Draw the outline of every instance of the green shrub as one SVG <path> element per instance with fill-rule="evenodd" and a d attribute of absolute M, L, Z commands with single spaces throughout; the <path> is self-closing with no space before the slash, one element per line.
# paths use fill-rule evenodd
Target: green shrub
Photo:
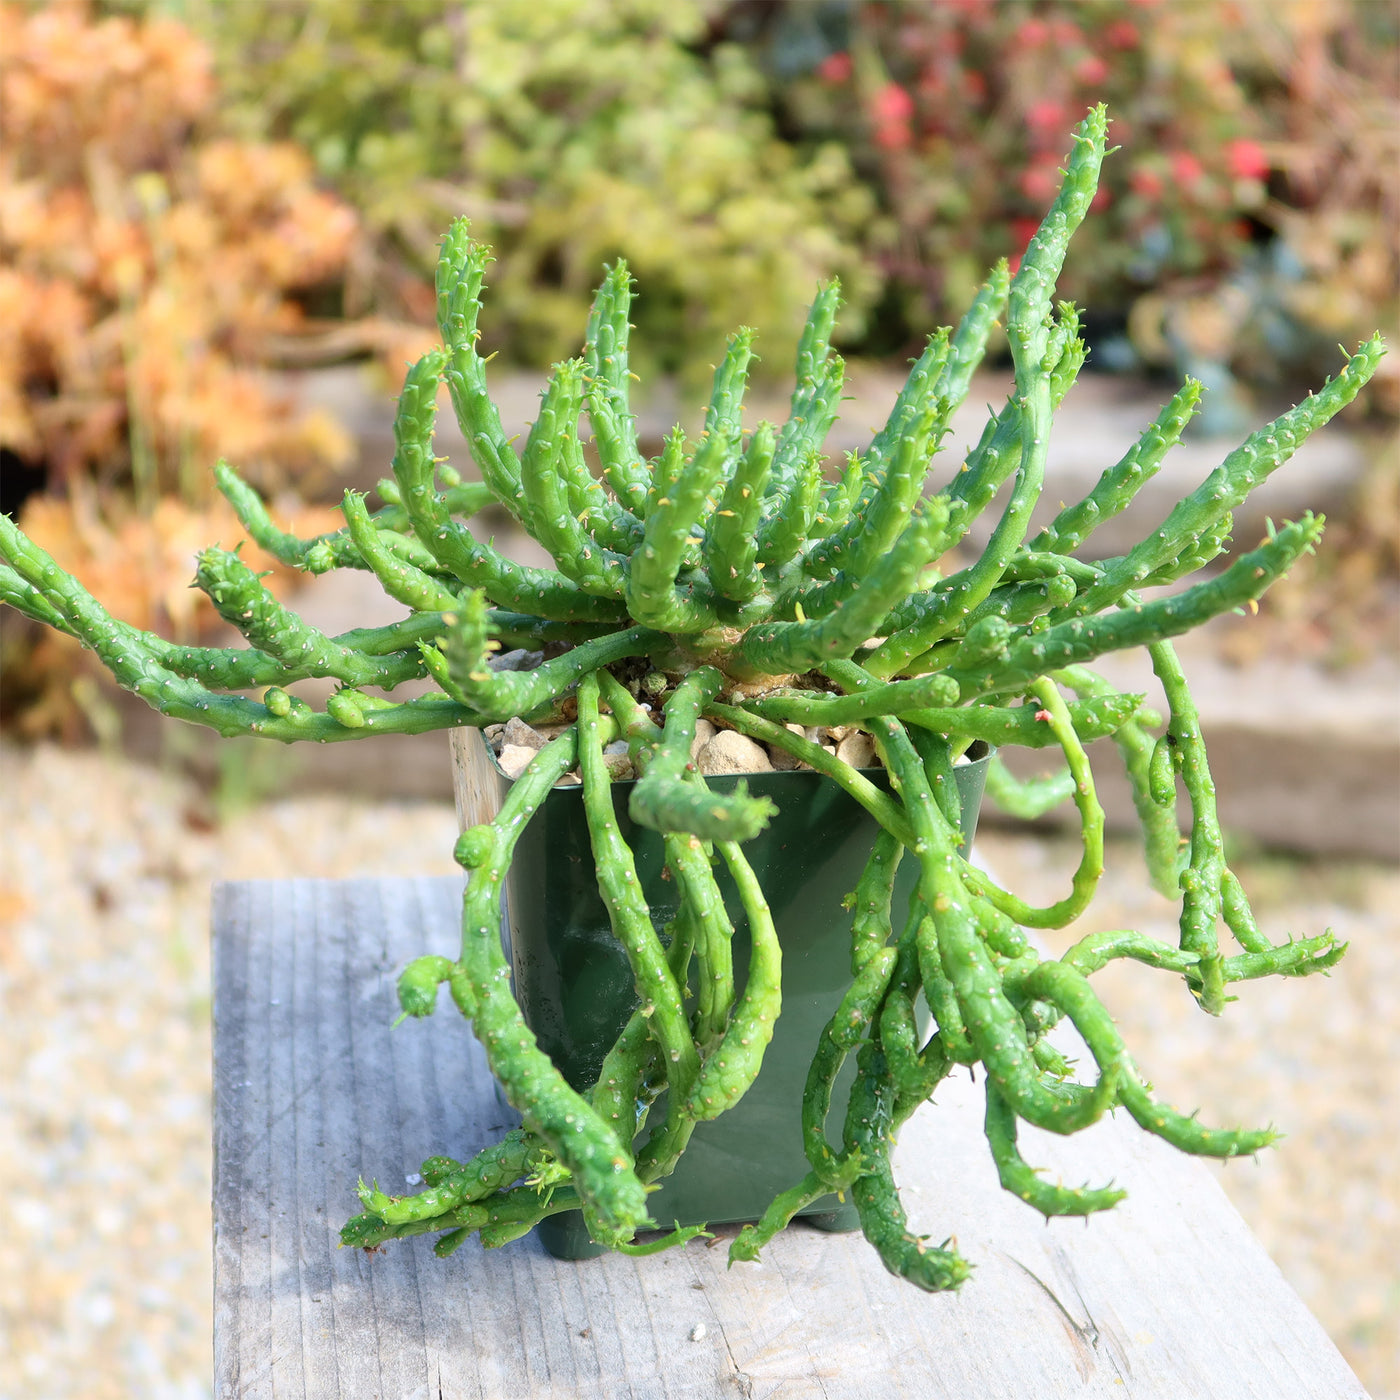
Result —
<path fill-rule="evenodd" d="M 352 0 L 288 0 L 272 4 L 220 6 L 206 16 L 230 98 L 225 120 L 243 135 L 292 136 L 315 152 L 320 169 L 359 209 L 379 239 L 377 264 L 346 291 L 352 309 L 371 297 L 381 309 L 431 320 L 431 250 L 445 221 L 465 213 L 499 259 L 493 275 L 498 347 L 519 361 L 542 365 L 572 352 L 603 260 L 624 255 L 647 290 L 634 314 L 654 365 L 700 374 L 733 324 L 744 321 L 778 344 L 792 342 L 817 281 L 839 273 L 848 293 L 847 333 L 857 335 L 874 280 L 862 267 L 856 240 L 872 205 L 837 143 L 814 143 L 804 156 L 774 135 L 761 76 L 737 46 L 722 44 L 701 58 L 691 48 L 704 36 L 706 6 L 696 0 L 543 0 L 528 4 L 410 0 L 391 5 Z"/>

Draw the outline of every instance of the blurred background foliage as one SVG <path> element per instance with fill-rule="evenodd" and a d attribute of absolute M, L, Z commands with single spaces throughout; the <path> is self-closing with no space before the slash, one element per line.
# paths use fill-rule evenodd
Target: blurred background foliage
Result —
<path fill-rule="evenodd" d="M 464 211 L 496 252 L 484 338 L 509 363 L 538 369 L 573 352 L 602 263 L 625 256 L 639 280 L 635 369 L 672 375 L 693 394 L 734 325 L 757 328 L 768 374 L 780 379 L 815 283 L 838 274 L 846 290 L 842 350 L 897 361 L 959 312 L 989 264 L 1022 249 L 1054 190 L 1067 132 L 1092 102 L 1108 101 L 1120 145 L 1063 289 L 1087 308 L 1094 369 L 1199 376 L 1210 389 L 1207 427 L 1231 432 L 1258 416 L 1248 399 L 1313 385 L 1335 364 L 1336 349 L 1400 318 L 1400 20 L 1381 0 L 939 0 L 256 0 L 0 0 L 0 502 L 133 621 L 191 633 L 203 621 L 181 601 L 189 541 L 233 533 L 207 489 L 211 461 L 226 454 L 266 490 L 331 501 L 354 446 L 334 420 L 296 408 L 285 370 L 376 359 L 392 382 L 432 334 L 431 266 L 442 227 Z M 35 642 L 7 621 L 1 637 L 9 709 Z M 1366 401 L 1382 421 L 1400 412 L 1400 356 L 1393 356 Z M 1368 506 L 1357 537 L 1371 560 L 1394 570 L 1394 542 Z M 1372 506 L 1395 496 L 1394 463 L 1367 484 Z"/>
<path fill-rule="evenodd" d="M 1333 361 L 1337 340 L 1356 342 L 1381 321 L 1395 323 L 1400 292 L 1400 111 L 1397 107 L 1397 9 L 1367 0 L 1279 0 L 1205 5 L 1157 0 L 883 0 L 798 3 L 738 3 L 723 12 L 722 33 L 760 56 L 784 128 L 804 139 L 839 139 L 879 199 L 883 219 L 873 223 L 864 252 L 879 271 L 882 294 L 870 339 L 893 351 L 956 315 L 994 258 L 1024 247 L 1058 184 L 1064 133 L 1094 101 L 1107 101 L 1122 154 L 1107 163 L 1093 218 L 1086 223 L 1061 289 L 1087 309 L 1095 363 L 1104 370 L 1170 366 L 1226 393 L 1213 406 L 1228 410 L 1234 377 L 1265 386 L 1315 381 Z M 1395 412 L 1400 371 L 1391 370 L 1382 406 Z"/>
<path fill-rule="evenodd" d="M 20 461 L 45 465 L 50 484 L 66 491 L 83 475 L 111 485 L 124 470 L 139 505 L 148 509 L 163 490 L 193 501 L 207 494 L 208 464 L 217 455 L 235 456 L 253 468 L 338 465 L 350 449 L 335 423 L 295 413 L 253 373 L 265 336 L 292 333 L 302 318 L 299 295 L 342 275 L 359 220 L 345 200 L 316 186 L 311 160 L 295 145 L 230 140 L 217 132 L 219 95 L 207 45 L 179 23 L 159 18 L 94 17 L 79 5 L 54 5 L 28 11 L 0 4 L 0 252 L 0 445 Z"/>
<path fill-rule="evenodd" d="M 329 481 L 354 450 L 345 429 L 323 413 L 300 411 L 259 372 L 266 338 L 293 336 L 304 318 L 299 296 L 342 275 L 360 221 L 345 200 L 317 185 L 312 161 L 294 144 L 243 142 L 220 134 L 217 86 L 208 45 L 173 19 L 97 15 L 82 5 L 0 6 L 0 509 L 21 511 L 23 526 L 126 620 L 189 641 L 214 619 L 211 606 L 188 586 L 192 554 L 212 539 L 240 534 L 233 512 L 212 492 L 211 463 L 222 454 L 243 462 L 266 488 Z M 72 639 L 6 617 L 0 641 L 4 709 L 27 735 L 92 729 L 100 694 Z M 312 528 L 326 528 L 331 512 L 300 507 L 295 512 Z"/>
<path fill-rule="evenodd" d="M 848 290 L 847 336 L 860 335 L 862 310 L 878 285 L 860 244 L 874 204 L 836 137 L 796 145 L 775 135 L 766 79 L 740 44 L 710 41 L 706 6 L 693 0 L 533 0 L 528 4 L 403 0 L 390 6 L 369 0 L 277 0 L 211 9 L 213 42 L 226 92 L 225 120 L 251 138 L 291 137 L 312 152 L 321 171 L 362 213 L 375 248 L 345 286 L 347 313 L 375 307 L 425 322 L 432 317 L 430 278 L 440 233 L 449 219 L 466 212 L 477 236 L 495 246 L 489 335 L 512 360 L 541 366 L 576 352 L 584 315 L 604 262 L 623 255 L 646 292 L 636 303 L 636 351 L 660 369 L 693 374 L 738 323 L 779 341 L 792 338 L 816 281 L 837 273 Z"/>

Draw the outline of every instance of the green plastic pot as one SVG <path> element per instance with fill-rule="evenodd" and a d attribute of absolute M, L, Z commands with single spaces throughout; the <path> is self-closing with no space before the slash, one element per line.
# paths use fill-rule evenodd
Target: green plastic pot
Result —
<path fill-rule="evenodd" d="M 739 1104 L 718 1119 L 698 1125 L 676 1170 L 649 1199 L 651 1214 L 661 1225 L 756 1220 L 775 1194 L 795 1184 L 808 1170 L 801 1143 L 800 1112 L 805 1077 L 820 1034 L 849 986 L 849 923 L 840 902 L 855 887 L 878 829 L 874 819 L 836 784 L 812 770 L 747 774 L 750 791 L 773 798 L 779 813 L 744 849 L 767 896 L 783 951 L 783 1005 L 760 1075 Z M 555 787 L 521 836 L 506 884 L 502 927 L 518 999 L 533 1034 L 571 1085 L 583 1091 L 595 1082 L 604 1057 L 637 1004 L 632 975 L 597 888 L 580 787 Z M 632 782 L 614 783 L 613 800 L 622 834 L 635 853 L 639 879 L 658 929 L 675 915 L 677 895 L 664 873 L 662 838 L 630 821 L 627 808 Z M 538 1228 L 543 1245 L 557 1258 L 586 1258 L 602 1252 L 588 1237 L 579 1211 L 548 1217 Z M 982 744 L 955 773 L 968 843 L 975 832 L 990 751 Z M 735 933 L 733 943 L 736 984 L 742 990 L 750 943 L 748 922 L 724 864 L 716 861 L 716 875 Z M 854 1208 L 830 1195 L 803 1212 L 814 1226 L 835 1230 L 858 1228 Z M 915 862 L 904 860 L 898 873 L 893 906 L 898 920 L 916 881 Z M 850 1063 L 834 1087 L 831 1123 L 841 1124 L 854 1070 Z M 512 785 L 483 739 L 479 741 L 501 797 Z M 729 792 L 737 777 L 710 777 L 711 788 Z M 865 776 L 888 792 L 886 771 L 865 769 Z"/>

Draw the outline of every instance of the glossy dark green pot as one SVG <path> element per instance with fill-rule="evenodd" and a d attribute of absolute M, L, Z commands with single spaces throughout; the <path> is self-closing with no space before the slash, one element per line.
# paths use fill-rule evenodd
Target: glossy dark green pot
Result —
<path fill-rule="evenodd" d="M 650 1199 L 651 1215 L 662 1225 L 756 1220 L 775 1194 L 795 1184 L 808 1170 L 801 1143 L 800 1109 L 806 1073 L 820 1034 L 849 985 L 849 920 L 840 905 L 860 876 L 878 828 L 873 818 L 833 782 L 810 770 L 747 775 L 750 791 L 771 797 L 780 810 L 767 829 L 743 847 L 769 902 L 783 950 L 783 1008 L 757 1080 L 737 1106 L 715 1121 L 699 1124 L 675 1172 Z M 580 787 L 554 789 L 519 840 L 507 882 L 505 928 L 517 997 L 539 1042 L 574 1088 L 585 1089 L 595 1081 L 604 1057 L 636 1005 L 632 974 L 597 888 Z M 678 909 L 675 888 L 665 877 L 661 836 L 634 824 L 627 813 L 630 781 L 613 787 L 615 809 L 658 929 Z M 582 1258 L 602 1251 L 588 1239 L 578 1211 L 545 1219 L 539 1228 L 542 1241 L 555 1258 Z M 989 754 L 955 769 L 966 837 L 974 836 Z M 749 928 L 724 863 L 716 861 L 716 874 L 734 928 L 735 979 L 741 987 L 749 953 Z M 854 1209 L 832 1196 L 803 1213 L 828 1230 L 857 1228 Z M 906 859 L 898 871 L 894 905 L 897 922 L 916 881 L 915 862 Z M 833 1124 L 841 1123 L 854 1067 L 849 1062 L 833 1093 Z M 730 791 L 738 778 L 710 777 L 717 791 Z M 872 768 L 864 775 L 888 790 L 886 771 Z M 496 768 L 502 793 L 512 781 Z"/>

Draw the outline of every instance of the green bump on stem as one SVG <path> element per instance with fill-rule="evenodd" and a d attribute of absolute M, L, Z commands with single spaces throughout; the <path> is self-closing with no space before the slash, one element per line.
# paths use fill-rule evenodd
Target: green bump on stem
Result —
<path fill-rule="evenodd" d="M 449 959 L 436 955 L 428 955 L 412 961 L 400 975 L 397 985 L 397 995 L 404 1015 L 420 1019 L 431 1014 L 435 1008 L 439 985 L 450 978 L 455 965 Z"/>
<path fill-rule="evenodd" d="M 758 531 L 764 496 L 771 472 L 776 437 L 772 424 L 760 423 L 755 429 L 730 478 L 707 527 L 704 548 L 706 567 L 712 586 L 717 594 L 736 603 L 748 603 L 762 588 L 763 577 L 758 565 Z"/>
<path fill-rule="evenodd" d="M 625 591 L 627 576 L 626 559 L 603 547 L 579 524 L 568 488 L 567 460 L 577 448 L 578 417 L 583 397 L 585 365 L 583 360 L 572 360 L 556 365 L 543 393 L 539 414 L 529 434 L 521 461 L 521 481 L 535 539 L 549 551 L 560 571 L 586 592 L 608 599 L 620 599 Z"/>
<path fill-rule="evenodd" d="M 640 517 L 644 512 L 650 476 L 638 446 L 634 419 L 630 407 L 630 372 L 628 367 L 629 313 L 632 296 L 632 281 L 625 261 L 620 259 L 608 271 L 594 298 L 588 322 L 584 352 L 587 375 L 587 405 L 594 438 L 607 481 L 630 514 Z"/>
<path fill-rule="evenodd" d="M 1157 805 L 1164 808 L 1174 805 L 1176 798 L 1175 766 L 1173 757 L 1175 741 L 1169 733 L 1158 738 L 1152 749 L 1148 767 L 1148 782 L 1150 796 Z"/>

